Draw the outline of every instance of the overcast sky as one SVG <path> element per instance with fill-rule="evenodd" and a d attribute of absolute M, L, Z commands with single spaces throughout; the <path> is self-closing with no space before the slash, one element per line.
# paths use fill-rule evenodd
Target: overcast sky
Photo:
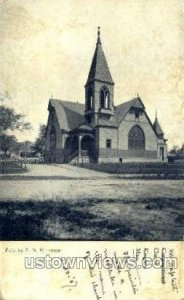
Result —
<path fill-rule="evenodd" d="M 0 94 L 8 93 L 9 97 L 8 104 L 13 106 L 17 111 L 26 115 L 28 120 L 32 123 L 33 130 L 18 135 L 20 140 L 28 139 L 33 140 L 37 136 L 39 124 L 46 123 L 48 115 L 47 106 L 50 97 L 84 103 L 84 87 L 95 48 L 97 33 L 97 26 L 101 26 L 101 38 L 103 47 L 115 85 L 115 106 L 130 99 L 138 93 L 146 106 L 146 110 L 153 122 L 157 108 L 158 117 L 170 147 L 174 144 L 179 145 L 184 142 L 184 4 L 182 0 L 89 0 L 7 0 L 0 0 Z"/>

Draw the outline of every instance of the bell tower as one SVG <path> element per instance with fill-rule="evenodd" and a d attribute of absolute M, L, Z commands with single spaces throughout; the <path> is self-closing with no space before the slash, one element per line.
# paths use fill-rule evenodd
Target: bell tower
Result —
<path fill-rule="evenodd" d="M 101 39 L 100 34 L 100 27 L 98 27 L 96 47 L 93 57 L 89 73 L 85 87 L 85 118 L 87 123 L 94 125 L 98 123 L 99 119 L 103 119 L 110 120 L 114 115 L 114 84 L 102 47 Z"/>

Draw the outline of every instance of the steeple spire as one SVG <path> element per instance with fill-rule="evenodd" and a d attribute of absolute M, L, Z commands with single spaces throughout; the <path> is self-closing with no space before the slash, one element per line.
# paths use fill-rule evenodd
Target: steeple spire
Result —
<path fill-rule="evenodd" d="M 87 81 L 85 85 L 85 115 L 87 123 L 95 124 L 99 124 L 99 120 L 102 120 L 105 115 L 106 120 L 109 119 L 109 120 L 114 118 L 114 84 L 107 62 L 104 52 L 102 48 L 100 33 L 100 27 L 98 27 L 97 32 L 97 38 L 95 50 L 92 61 L 88 76 Z"/>
<path fill-rule="evenodd" d="M 86 84 L 95 80 L 112 84 L 114 84 L 105 56 L 102 47 L 100 33 L 100 27 L 98 27 L 97 36 L 97 40 L 95 52 L 93 57 L 89 73 L 88 78 Z"/>
<path fill-rule="evenodd" d="M 157 110 L 156 108 L 155 116 L 155 120 L 157 120 Z"/>
<path fill-rule="evenodd" d="M 101 44 L 100 31 L 100 26 L 98 26 L 97 37 L 97 44 Z"/>
<path fill-rule="evenodd" d="M 164 135 L 164 133 L 158 121 L 157 114 L 157 110 L 156 108 L 155 116 L 155 120 L 153 126 L 153 127 L 155 130 L 157 135 L 161 137 L 165 136 Z"/>

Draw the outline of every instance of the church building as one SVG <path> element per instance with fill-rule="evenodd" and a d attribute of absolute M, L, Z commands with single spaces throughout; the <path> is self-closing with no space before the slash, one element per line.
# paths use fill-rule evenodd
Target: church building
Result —
<path fill-rule="evenodd" d="M 114 98 L 114 84 L 102 46 L 100 34 L 100 28 L 98 28 L 98 33 L 96 47 L 85 86 L 85 104 L 57 99 L 50 99 L 48 107 L 49 114 L 46 134 L 45 157 L 46 162 L 55 163 L 73 163 L 90 162 L 94 163 L 109 162 L 126 162 L 130 161 L 134 162 L 145 161 L 167 161 L 167 146 L 163 131 L 156 116 L 153 124 L 146 112 L 144 104 L 139 96 L 127 102 L 117 105 Z"/>

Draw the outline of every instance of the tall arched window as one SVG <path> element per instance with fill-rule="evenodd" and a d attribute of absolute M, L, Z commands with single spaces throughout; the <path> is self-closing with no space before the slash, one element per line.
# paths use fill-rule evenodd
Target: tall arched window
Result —
<path fill-rule="evenodd" d="M 86 106 L 87 110 L 91 110 L 93 107 L 93 93 L 91 88 L 89 88 L 87 94 L 87 108 Z"/>
<path fill-rule="evenodd" d="M 128 137 L 128 148 L 131 150 L 144 150 L 145 148 L 145 136 L 143 131 L 141 127 L 137 125 L 135 125 L 130 129 Z"/>
<path fill-rule="evenodd" d="M 108 109 L 110 106 L 110 94 L 108 89 L 106 88 L 108 87 L 103 87 L 100 92 L 100 104 L 101 108 L 103 108 Z"/>
<path fill-rule="evenodd" d="M 50 150 L 54 150 L 56 147 L 56 132 L 54 127 L 51 128 L 50 137 Z"/>

